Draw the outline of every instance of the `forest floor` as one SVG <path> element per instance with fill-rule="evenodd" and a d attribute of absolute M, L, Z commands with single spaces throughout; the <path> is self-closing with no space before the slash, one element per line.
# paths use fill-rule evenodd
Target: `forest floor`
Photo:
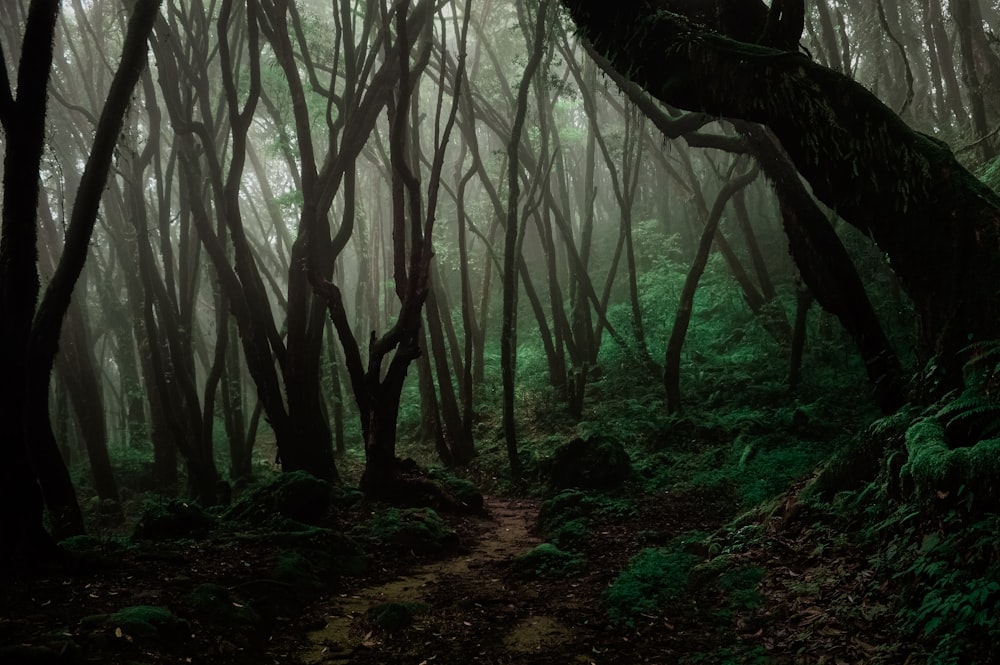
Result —
<path fill-rule="evenodd" d="M 637 634 L 608 625 L 600 596 L 623 564 L 639 548 L 635 533 L 659 534 L 666 539 L 678 532 L 717 527 L 724 514 L 720 507 L 701 502 L 673 505 L 668 517 L 659 511 L 623 524 L 605 525 L 592 534 L 586 566 L 578 575 L 546 577 L 517 571 L 511 562 L 543 542 L 534 531 L 540 505 L 534 500 L 490 497 L 485 501 L 489 517 L 466 519 L 464 538 L 470 545 L 456 557 L 421 564 L 383 583 L 356 589 L 317 601 L 307 611 L 306 625 L 323 626 L 315 630 L 293 631 L 272 642 L 274 662 L 299 662 L 308 664 L 389 663 L 528 663 L 537 664 L 673 662 L 677 652 L 711 646 L 712 633 L 696 627 L 680 628 L 665 623 Z M 414 603 L 417 608 L 411 625 L 404 630 L 389 632 L 374 630 L 366 620 L 371 607 L 390 602 Z"/>
<path fill-rule="evenodd" d="M 628 514 L 595 523 L 582 547 L 582 566 L 562 571 L 525 568 L 517 563 L 542 542 L 537 530 L 540 503 L 529 498 L 486 497 L 486 516 L 446 516 L 458 539 L 452 551 L 423 554 L 389 548 L 371 553 L 371 562 L 363 573 L 338 578 L 333 587 L 314 585 L 309 577 L 275 576 L 275 541 L 212 535 L 114 552 L 109 539 L 106 553 L 67 575 L 63 571 L 17 580 L 0 596 L 0 663 L 134 663 L 427 664 L 720 663 L 919 663 L 885 633 L 886 590 L 873 587 L 865 558 L 818 527 L 783 529 L 772 526 L 746 549 L 731 545 L 722 558 L 704 549 L 695 553 L 703 561 L 727 559 L 728 570 L 760 570 L 734 603 L 732 584 L 688 584 L 690 593 L 633 621 L 609 622 L 605 592 L 630 560 L 648 548 L 664 547 L 685 533 L 712 533 L 735 517 L 732 496 L 690 492 L 641 497 Z"/>

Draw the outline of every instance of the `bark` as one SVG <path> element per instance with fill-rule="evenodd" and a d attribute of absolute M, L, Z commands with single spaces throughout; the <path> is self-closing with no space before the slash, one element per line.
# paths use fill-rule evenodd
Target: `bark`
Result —
<path fill-rule="evenodd" d="M 516 312 L 518 282 L 516 273 L 518 238 L 518 213 L 520 189 L 520 162 L 519 155 L 521 135 L 525 120 L 530 86 L 544 53 L 545 18 L 549 6 L 547 0 L 543 1 L 538 9 L 533 35 L 534 42 L 518 87 L 509 142 L 507 146 L 508 175 L 508 205 L 505 219 L 502 321 L 500 342 L 503 397 L 502 422 L 511 475 L 515 481 L 520 480 L 522 471 L 518 451 L 514 399 L 516 364 Z"/>
<path fill-rule="evenodd" d="M 752 150 L 772 184 L 779 200 L 782 218 L 791 253 L 807 286 L 825 310 L 835 315 L 851 337 L 863 360 L 876 403 L 883 412 L 890 413 L 900 407 L 905 398 L 903 372 L 898 357 L 887 338 L 850 257 L 823 213 L 803 186 L 794 168 L 762 127 L 739 124 L 740 129 L 745 132 Z"/>
<path fill-rule="evenodd" d="M 681 407 L 680 376 L 680 363 L 681 353 L 693 310 L 694 295 L 708 260 L 709 255 L 725 206 L 734 193 L 746 186 L 757 177 L 759 169 L 755 168 L 747 173 L 729 180 L 721 189 L 706 220 L 705 225 L 694 260 L 683 285 L 677 312 L 666 349 L 664 369 L 664 382 L 666 397 L 666 408 L 669 413 L 677 413 Z"/>
<path fill-rule="evenodd" d="M 622 71 L 663 101 L 682 108 L 763 123 L 776 134 L 801 175 L 809 182 L 816 196 L 854 226 L 869 234 L 888 257 L 915 305 L 918 318 L 917 362 L 927 369 L 920 387 L 935 394 L 960 384 L 964 350 L 971 341 L 996 338 L 1000 332 L 1000 295 L 990 286 L 1000 280 L 1000 198 L 960 165 L 945 145 L 909 128 L 901 119 L 861 85 L 798 54 L 742 43 L 726 36 L 724 23 L 713 22 L 714 29 L 694 27 L 680 16 L 648 2 L 617 4 L 581 0 L 563 0 L 584 35 Z"/>

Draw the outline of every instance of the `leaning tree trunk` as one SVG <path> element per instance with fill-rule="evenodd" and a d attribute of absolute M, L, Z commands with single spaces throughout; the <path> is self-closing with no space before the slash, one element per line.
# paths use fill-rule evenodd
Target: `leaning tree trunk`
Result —
<path fill-rule="evenodd" d="M 778 48 L 745 43 L 762 34 L 767 11 L 762 1 L 718 2 L 718 12 L 694 16 L 701 26 L 682 16 L 692 3 L 675 0 L 608 3 L 591 0 L 562 0 L 585 37 L 615 65 L 660 100 L 682 108 L 763 123 L 773 131 L 818 198 L 872 238 L 888 256 L 905 289 L 913 300 L 918 321 L 917 358 L 926 370 L 919 385 L 927 397 L 961 384 L 961 369 L 969 342 L 995 338 L 1000 334 L 1000 236 L 1000 198 L 961 166 L 946 145 L 912 129 L 861 84 L 789 50 L 787 34 Z M 738 22 L 732 9 L 737 5 L 745 11 Z M 746 16 L 757 15 L 757 27 Z"/>
<path fill-rule="evenodd" d="M 704 230 L 697 249 L 696 255 L 683 286 L 677 311 L 665 353 L 664 380 L 666 408 L 670 414 L 680 411 L 681 397 L 679 376 L 681 353 L 693 310 L 693 303 L 696 290 L 707 263 L 713 242 L 726 205 L 733 194 L 751 183 L 759 175 L 756 167 L 747 173 L 729 180 L 720 190 L 706 221 Z"/>

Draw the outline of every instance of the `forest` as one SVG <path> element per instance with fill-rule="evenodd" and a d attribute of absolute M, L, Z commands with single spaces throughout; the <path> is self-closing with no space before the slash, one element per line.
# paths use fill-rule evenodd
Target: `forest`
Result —
<path fill-rule="evenodd" d="M 1000 2 L 993 0 L 5 0 L 0 3 L 0 143 L 3 148 L 0 311 L 0 663 L 441 664 L 775 663 L 984 664 L 1000 662 L 1000 135 Z"/>

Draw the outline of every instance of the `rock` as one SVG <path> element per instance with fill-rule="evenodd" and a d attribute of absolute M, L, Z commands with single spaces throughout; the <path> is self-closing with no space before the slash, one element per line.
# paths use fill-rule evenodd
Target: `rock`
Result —
<path fill-rule="evenodd" d="M 580 574 L 584 567 L 584 559 L 562 550 L 550 543 L 543 543 L 515 558 L 512 564 L 515 571 L 523 575 L 535 577 L 550 578 L 557 578 L 568 577 Z"/>
<path fill-rule="evenodd" d="M 216 519 L 197 504 L 179 500 L 173 500 L 163 503 L 151 503 L 145 507 L 133 532 L 133 538 L 138 539 L 159 540 L 188 538 L 201 535 L 213 529 L 217 523 Z"/>
<path fill-rule="evenodd" d="M 557 448 L 547 466 L 548 478 L 551 485 L 558 490 L 574 487 L 584 489 L 609 489 L 621 486 L 631 472 L 631 462 L 627 453 L 621 443 L 599 436 L 592 436 L 587 439 L 577 438 Z"/>
<path fill-rule="evenodd" d="M 260 518 L 276 514 L 307 524 L 318 524 L 326 514 L 331 504 L 331 484 L 302 471 L 293 471 L 277 475 L 274 479 L 251 490 L 241 497 L 226 513 L 227 518 L 258 522 Z"/>

